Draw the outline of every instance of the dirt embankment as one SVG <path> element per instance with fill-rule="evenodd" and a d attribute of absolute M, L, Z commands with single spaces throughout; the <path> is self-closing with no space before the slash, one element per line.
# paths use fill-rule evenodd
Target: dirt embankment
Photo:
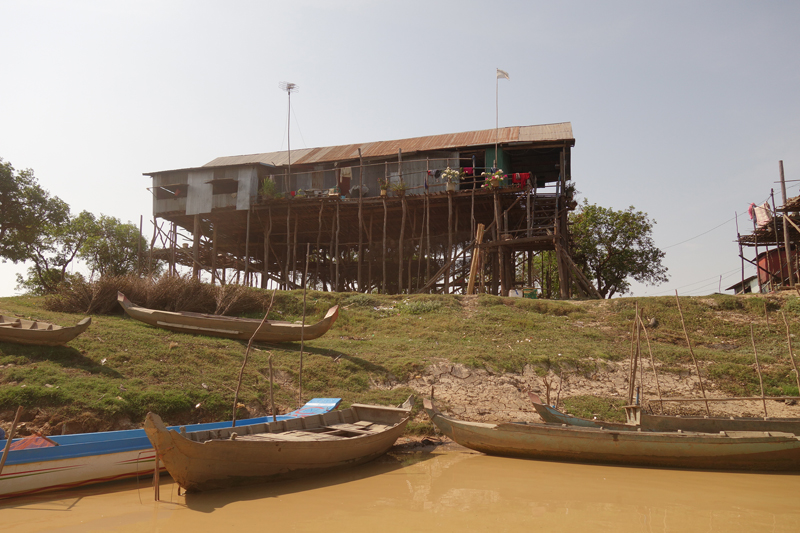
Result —
<path fill-rule="evenodd" d="M 596 367 L 590 372 L 539 375 L 529 366 L 521 373 L 494 373 L 484 369 L 473 369 L 443 361 L 428 368 L 426 373 L 411 379 L 408 385 L 422 396 L 430 396 L 432 390 L 436 400 L 453 414 L 466 420 L 490 422 L 501 420 L 542 421 L 533 409 L 527 395 L 528 390 L 538 394 L 542 400 L 547 400 L 549 387 L 549 404 L 571 396 L 592 396 L 617 399 L 627 397 L 630 367 L 628 362 L 593 361 Z M 660 373 L 657 380 L 663 397 L 703 397 L 696 375 L 687 365 L 685 373 Z M 734 402 L 710 402 L 712 414 L 718 416 L 764 416 L 762 401 L 738 401 Z M 769 417 L 800 417 L 800 406 L 793 401 L 791 405 L 781 401 L 767 401 L 767 409 Z M 666 412 L 673 414 L 705 414 L 704 402 L 665 403 Z M 644 403 L 658 398 L 656 381 L 651 369 L 646 367 L 643 375 Z M 729 396 L 716 390 L 713 382 L 704 381 L 708 398 Z M 650 406 L 658 413 L 658 404 L 654 402 Z"/>
<path fill-rule="evenodd" d="M 531 391 L 548 400 L 552 404 L 571 396 L 592 396 L 614 399 L 627 397 L 629 364 L 625 362 L 592 361 L 595 367 L 589 371 L 564 372 L 561 376 L 551 373 L 545 376 L 538 375 L 532 367 L 526 367 L 522 373 L 497 373 L 484 369 L 475 369 L 443 360 L 428 367 L 425 372 L 395 386 L 408 386 L 422 396 L 430 396 L 432 391 L 436 400 L 452 414 L 465 420 L 490 422 L 502 420 L 541 421 L 531 405 L 526 392 Z M 17 434 L 22 435 L 39 432 L 45 435 L 129 429 L 141 427 L 127 418 L 103 419 L 92 413 L 84 413 L 79 416 L 67 416 L 60 409 L 29 409 L 24 411 Z M 658 382 L 663 397 L 703 397 L 694 371 L 687 366 L 684 373 L 660 373 Z M 712 414 L 719 416 L 763 416 L 763 404 L 759 401 L 711 402 Z M 800 405 L 768 400 L 767 407 L 769 417 L 800 417 Z M 667 412 L 674 414 L 705 414 L 703 402 L 680 403 L 665 403 Z M 657 398 L 657 389 L 652 370 L 646 367 L 642 375 L 644 380 L 643 402 Z M 1 426 L 8 432 L 14 416 L 14 411 L 0 412 Z M 722 397 L 727 395 L 716 390 L 713 382 L 704 382 L 708 397 Z M 259 416 L 265 413 L 252 412 L 251 416 Z M 657 404 L 653 403 L 652 408 L 657 410 Z"/>

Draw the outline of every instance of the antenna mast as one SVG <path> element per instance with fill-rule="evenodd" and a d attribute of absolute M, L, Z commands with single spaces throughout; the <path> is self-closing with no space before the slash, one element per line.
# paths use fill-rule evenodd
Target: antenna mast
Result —
<path fill-rule="evenodd" d="M 299 92 L 299 87 L 296 83 L 282 81 L 278 84 L 280 89 L 287 92 L 288 98 L 288 108 L 287 131 L 288 166 L 285 187 L 286 192 L 288 193 L 289 189 L 291 169 L 291 159 L 290 136 L 291 108 L 291 94 L 294 93 Z"/>

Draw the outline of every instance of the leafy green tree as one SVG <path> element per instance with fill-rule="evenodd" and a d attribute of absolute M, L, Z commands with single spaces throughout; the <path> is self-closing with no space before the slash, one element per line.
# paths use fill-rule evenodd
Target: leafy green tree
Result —
<path fill-rule="evenodd" d="M 138 254 L 140 246 L 143 253 L 147 253 L 148 247 L 146 240 L 139 235 L 139 229 L 131 223 L 123 223 L 115 217 L 101 215 L 96 221 L 94 230 L 82 247 L 79 253 L 79 257 L 84 260 L 92 272 L 92 277 L 96 274 L 103 276 L 117 276 L 138 273 L 137 268 L 143 268 L 147 266 L 144 261 L 139 264 Z"/>
<path fill-rule="evenodd" d="M 30 259 L 31 246 L 35 246 L 48 232 L 69 222 L 69 206 L 57 197 L 51 197 L 48 191 L 41 187 L 31 170 L 16 171 L 11 164 L 0 159 L 0 260 L 9 260 L 16 263 Z"/>
<path fill-rule="evenodd" d="M 84 210 L 77 217 L 71 218 L 64 224 L 47 226 L 37 240 L 26 245 L 26 259 L 32 264 L 27 271 L 27 278 L 17 274 L 18 288 L 22 289 L 29 293 L 39 295 L 55 292 L 60 284 L 64 283 L 75 277 L 81 277 L 80 274 L 69 274 L 67 270 L 89 238 L 96 232 L 97 224 L 94 215 Z"/>
<path fill-rule="evenodd" d="M 597 289 L 604 298 L 610 298 L 617 294 L 621 295 L 630 291 L 630 279 L 650 285 L 655 285 L 668 281 L 667 269 L 662 263 L 665 253 L 655 246 L 652 239 L 652 231 L 655 221 L 651 221 L 646 213 L 637 210 L 632 206 L 623 212 L 591 204 L 585 199 L 579 210 L 570 214 L 575 247 L 575 261 L 596 285 Z"/>

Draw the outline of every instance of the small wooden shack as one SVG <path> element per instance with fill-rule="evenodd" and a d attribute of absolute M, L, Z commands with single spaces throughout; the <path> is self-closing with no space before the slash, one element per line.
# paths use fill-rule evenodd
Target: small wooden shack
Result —
<path fill-rule="evenodd" d="M 309 273 L 308 286 L 320 290 L 395 293 L 427 292 L 466 293 L 471 285 L 489 293 L 508 295 L 508 290 L 528 288 L 541 283 L 536 258 L 542 251 L 554 251 L 561 297 L 569 297 L 573 290 L 594 297 L 593 288 L 571 261 L 567 213 L 574 206 L 570 156 L 575 143 L 570 123 L 544 125 L 512 127 L 396 140 L 218 158 L 200 167 L 146 173 L 152 180 L 154 222 L 162 242 L 162 256 L 173 270 L 177 264 L 191 266 L 198 277 L 203 271 L 214 282 L 236 282 L 265 287 L 272 282 L 285 289 L 299 288 L 306 265 Z M 446 169 L 461 171 L 460 180 L 448 182 Z M 487 174 L 499 175 L 498 180 L 486 181 Z M 188 245 L 179 247 L 179 232 Z"/>

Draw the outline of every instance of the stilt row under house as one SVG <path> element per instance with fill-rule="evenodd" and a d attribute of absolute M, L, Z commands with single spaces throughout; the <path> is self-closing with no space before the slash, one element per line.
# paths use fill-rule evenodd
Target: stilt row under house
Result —
<path fill-rule="evenodd" d="M 600 297 L 572 260 L 567 212 L 575 207 L 570 170 L 570 152 L 574 144 L 570 123 L 507 128 L 372 143 L 219 158 L 202 167 L 151 173 L 153 187 L 156 258 L 167 261 L 171 273 L 180 265 L 191 268 L 194 275 L 212 282 L 289 289 L 302 288 L 304 271 L 308 262 L 307 287 L 318 290 L 389 293 L 455 293 L 528 294 L 564 298 L 573 296 Z"/>

